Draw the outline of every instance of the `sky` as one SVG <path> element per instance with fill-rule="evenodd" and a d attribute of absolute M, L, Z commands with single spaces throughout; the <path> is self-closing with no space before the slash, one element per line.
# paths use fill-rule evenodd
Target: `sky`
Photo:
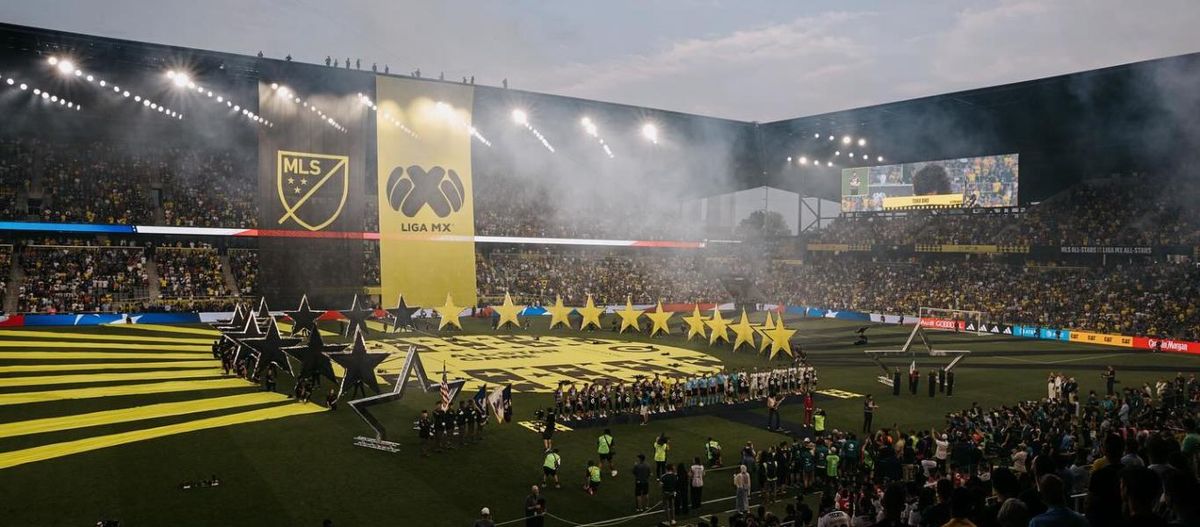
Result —
<path fill-rule="evenodd" d="M 267 0 L 4 0 L 0 21 L 112 37 L 246 54 L 262 51 L 268 56 L 320 63 L 328 56 L 358 58 L 402 74 L 418 69 L 426 76 L 475 77 L 478 84 L 498 85 L 505 77 L 514 88 L 750 121 L 767 122 L 1200 51 L 1200 0 L 907 0 L 844 1 L 670 0 L 541 1 Z"/>

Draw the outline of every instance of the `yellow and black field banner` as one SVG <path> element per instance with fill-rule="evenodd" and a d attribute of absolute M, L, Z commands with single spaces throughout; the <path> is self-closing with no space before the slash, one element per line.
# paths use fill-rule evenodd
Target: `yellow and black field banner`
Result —
<path fill-rule="evenodd" d="M 402 293 L 409 305 L 432 306 L 442 305 L 450 293 L 458 306 L 470 306 L 476 303 L 476 288 L 471 160 L 471 123 L 474 92 L 471 86 L 379 76 L 377 82 L 378 195 L 380 222 L 380 260 L 382 299 L 391 303 Z"/>

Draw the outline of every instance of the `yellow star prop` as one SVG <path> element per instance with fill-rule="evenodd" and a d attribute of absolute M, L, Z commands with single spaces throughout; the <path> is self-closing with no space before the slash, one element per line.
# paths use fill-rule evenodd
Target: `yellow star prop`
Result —
<path fill-rule="evenodd" d="M 705 318 L 701 315 L 698 304 L 694 308 L 692 315 L 682 319 L 688 324 L 688 330 L 687 339 L 690 341 L 694 336 L 698 335 L 702 337 L 706 336 Z"/>
<path fill-rule="evenodd" d="M 512 300 L 510 294 L 506 292 L 504 303 L 500 306 L 492 306 L 492 308 L 499 316 L 498 322 L 496 328 L 499 329 L 505 326 L 505 324 L 512 324 L 513 326 L 520 327 L 518 315 L 526 306 L 515 305 Z"/>
<path fill-rule="evenodd" d="M 754 329 L 748 319 L 745 309 L 743 308 L 740 319 L 736 324 L 730 325 L 730 328 L 734 331 L 735 337 L 735 341 L 733 347 L 733 351 L 737 351 L 742 344 L 749 344 L 752 349 L 754 348 Z"/>
<path fill-rule="evenodd" d="M 586 329 L 591 325 L 600 330 L 601 326 L 600 320 L 604 309 L 595 306 L 591 295 L 589 293 L 585 307 L 577 308 L 577 312 L 581 315 L 582 319 L 580 330 Z"/>
<path fill-rule="evenodd" d="M 675 314 L 672 312 L 664 311 L 661 299 L 656 306 L 655 312 L 645 314 L 651 320 L 653 324 L 650 332 L 650 336 L 654 336 L 660 331 L 666 334 L 670 335 L 669 320 Z"/>
<path fill-rule="evenodd" d="M 551 316 L 551 320 L 549 328 L 552 329 L 559 324 L 565 324 L 570 330 L 570 323 L 569 316 L 573 308 L 565 307 L 560 296 L 556 296 L 555 304 L 547 309 L 547 311 Z"/>
<path fill-rule="evenodd" d="M 632 326 L 636 331 L 640 332 L 640 328 L 638 320 L 642 315 L 645 312 L 641 310 L 634 310 L 632 304 L 631 297 L 627 297 L 627 304 L 624 310 L 615 313 L 621 317 L 621 323 L 619 333 L 623 333 L 628 327 Z"/>
<path fill-rule="evenodd" d="M 453 304 L 452 296 L 448 293 L 446 302 L 443 306 L 435 308 L 440 316 L 439 331 L 448 325 L 452 325 L 461 330 L 462 328 L 459 318 L 462 308 Z"/>
<path fill-rule="evenodd" d="M 715 307 L 712 316 L 705 324 L 710 328 L 711 332 L 709 336 L 710 345 L 714 344 L 718 339 L 727 343 L 729 342 L 727 330 L 728 323 L 721 316 L 719 308 Z"/>
<path fill-rule="evenodd" d="M 771 343 L 769 332 L 775 328 L 774 320 L 770 311 L 768 311 L 766 321 L 758 330 L 758 332 L 761 338 L 758 350 L 759 353 L 764 352 Z"/>
<path fill-rule="evenodd" d="M 783 319 L 781 315 L 776 326 L 767 333 L 771 340 L 771 345 L 770 358 L 772 361 L 780 351 L 786 352 L 789 356 L 793 355 L 790 343 L 790 338 L 798 331 L 785 328 Z"/>

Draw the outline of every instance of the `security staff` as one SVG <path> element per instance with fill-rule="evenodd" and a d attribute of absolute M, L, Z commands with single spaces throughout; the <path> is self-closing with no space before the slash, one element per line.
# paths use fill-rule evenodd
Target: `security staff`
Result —
<path fill-rule="evenodd" d="M 937 374 L 934 370 L 930 370 L 929 374 L 928 385 L 928 396 L 931 398 L 935 396 L 937 389 Z"/>
<path fill-rule="evenodd" d="M 606 463 L 612 477 L 616 477 L 618 472 L 613 462 L 613 457 L 615 453 L 614 446 L 614 439 L 610 430 L 606 428 L 597 440 L 597 453 L 600 460 L 599 466 L 603 467 Z"/>
<path fill-rule="evenodd" d="M 954 374 L 953 370 L 948 370 L 946 374 L 946 396 L 952 396 L 953 392 L 954 384 Z"/>

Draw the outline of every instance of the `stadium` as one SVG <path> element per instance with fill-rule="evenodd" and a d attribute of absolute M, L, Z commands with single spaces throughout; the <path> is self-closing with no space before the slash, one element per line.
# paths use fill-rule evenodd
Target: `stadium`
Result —
<path fill-rule="evenodd" d="M 1200 221 L 1195 213 L 1200 53 L 772 122 L 748 122 L 548 94 L 335 61 L 309 64 L 0 23 L 0 525 L 545 525 L 552 526 L 751 525 L 1024 525 L 1055 512 L 1100 526 L 1139 520 L 1196 526 L 1200 443 Z"/>

